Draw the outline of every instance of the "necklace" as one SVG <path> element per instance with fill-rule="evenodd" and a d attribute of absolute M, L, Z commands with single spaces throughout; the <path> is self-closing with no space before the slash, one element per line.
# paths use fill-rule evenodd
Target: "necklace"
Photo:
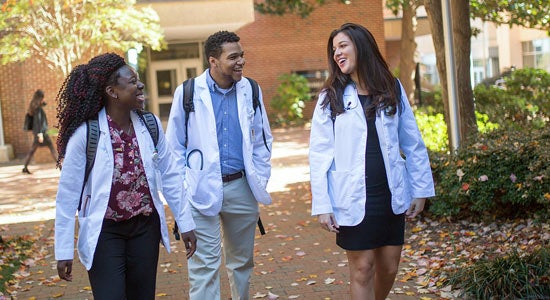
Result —
<path fill-rule="evenodd" d="M 131 125 L 133 125 L 131 122 L 127 130 L 122 129 L 124 130 L 122 131 L 126 133 L 126 135 L 130 136 L 133 131 L 133 126 Z"/>

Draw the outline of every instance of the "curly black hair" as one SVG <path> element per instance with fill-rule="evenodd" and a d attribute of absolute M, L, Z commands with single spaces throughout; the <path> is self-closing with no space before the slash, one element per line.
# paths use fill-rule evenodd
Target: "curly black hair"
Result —
<path fill-rule="evenodd" d="M 212 57 L 219 58 L 222 52 L 222 44 L 227 43 L 240 42 L 240 37 L 233 32 L 223 31 L 219 31 L 211 35 L 210 35 L 206 41 L 204 46 L 206 58 Z"/>
<path fill-rule="evenodd" d="M 126 65 L 125 59 L 114 53 L 106 53 L 93 58 L 86 64 L 79 65 L 72 70 L 65 80 L 59 91 L 56 99 L 58 104 L 57 109 L 57 113 L 59 133 L 57 139 L 57 147 L 59 154 L 56 166 L 61 167 L 61 162 L 65 155 L 68 142 L 70 138 L 81 124 L 87 120 L 95 117 L 100 110 L 105 106 L 106 98 L 105 88 L 106 86 L 115 84 L 120 76 L 118 70 L 122 67 Z"/>

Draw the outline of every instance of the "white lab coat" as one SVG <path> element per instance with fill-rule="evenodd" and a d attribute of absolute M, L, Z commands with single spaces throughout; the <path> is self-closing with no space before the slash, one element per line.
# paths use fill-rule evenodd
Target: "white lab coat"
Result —
<path fill-rule="evenodd" d="M 184 181 L 187 192 L 186 197 L 198 211 L 207 216 L 217 215 L 221 210 L 223 199 L 223 188 L 219 150 L 217 139 L 216 122 L 210 93 L 206 80 L 209 69 L 195 79 L 193 100 L 195 113 L 190 113 L 187 130 L 185 130 L 185 112 L 183 108 L 183 85 L 178 86 L 175 92 L 167 128 L 166 139 L 174 151 L 178 166 L 185 167 L 185 174 Z M 261 89 L 259 94 L 261 109 L 254 114 L 252 100 L 252 89 L 248 80 L 243 77 L 236 85 L 238 113 L 242 136 L 243 157 L 247 181 L 256 200 L 263 204 L 270 204 L 272 200 L 266 188 L 271 172 L 270 158 L 273 138 L 271 133 L 267 116 L 263 103 Z M 267 144 L 267 149 L 262 136 L 262 125 Z M 184 146 L 186 133 L 188 137 L 188 146 Z"/>
<path fill-rule="evenodd" d="M 334 123 L 331 119 L 329 108 L 323 110 L 321 106 L 326 94 L 321 94 L 314 111 L 311 128 L 309 157 L 312 197 L 312 215 L 334 213 L 337 223 L 346 226 L 354 226 L 361 222 L 365 214 L 366 189 L 365 182 L 365 152 L 367 140 L 367 125 L 364 113 L 355 88 L 350 84 L 345 88 L 343 100 L 347 109 L 344 113 L 337 116 Z M 409 208 L 413 198 L 423 198 L 435 196 L 433 180 L 427 151 L 404 91 L 401 86 L 402 111 L 390 117 L 383 112 L 376 115 L 376 129 L 378 134 L 389 186 L 392 195 L 391 204 L 394 214 L 401 214 Z M 401 156 L 402 151 L 406 159 Z"/>
<path fill-rule="evenodd" d="M 164 205 L 159 195 L 161 191 L 173 213 L 181 232 L 187 232 L 194 229 L 195 225 L 188 205 L 184 198 L 185 192 L 180 180 L 182 171 L 176 164 L 166 142 L 160 121 L 156 118 L 159 125 L 158 159 L 153 159 L 155 146 L 146 126 L 135 112 L 132 112 L 131 117 L 138 142 L 146 176 L 155 207 L 160 217 L 162 242 L 169 253 L 170 251 L 169 235 L 165 216 Z M 84 190 L 81 209 L 78 213 L 79 228 L 78 241 L 78 250 L 80 259 L 88 271 L 91 267 L 97 243 L 101 230 L 111 191 L 114 166 L 113 152 L 105 108 L 98 113 L 100 131 L 97 151 L 94 165 Z M 74 249 L 74 242 L 75 214 L 77 210 L 85 172 L 87 127 L 84 122 L 74 133 L 68 143 L 59 182 L 59 186 L 56 201 L 55 240 L 55 254 L 56 260 L 66 260 L 73 259 Z M 91 195 L 88 201 L 86 195 Z"/>

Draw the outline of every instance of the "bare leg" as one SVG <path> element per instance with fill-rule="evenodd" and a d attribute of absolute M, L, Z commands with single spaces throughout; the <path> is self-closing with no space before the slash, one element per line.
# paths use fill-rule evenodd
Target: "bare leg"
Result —
<path fill-rule="evenodd" d="M 375 256 L 373 250 L 364 250 L 360 251 L 347 251 L 348 262 L 349 260 L 351 299 L 354 300 L 368 300 L 375 299 L 374 283 L 375 273 L 375 261 L 374 263 Z"/>
<path fill-rule="evenodd" d="M 378 248 L 374 250 L 375 271 L 374 284 L 374 289 L 377 300 L 385 300 L 394 283 L 395 279 L 397 273 L 401 255 L 402 246 L 383 246 L 385 247 Z"/>

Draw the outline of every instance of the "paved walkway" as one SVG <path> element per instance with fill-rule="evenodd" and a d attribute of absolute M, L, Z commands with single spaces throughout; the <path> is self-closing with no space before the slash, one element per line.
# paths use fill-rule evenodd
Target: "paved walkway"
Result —
<path fill-rule="evenodd" d="M 274 146 L 272 179 L 268 187 L 275 201 L 271 206 L 261 206 L 261 215 L 267 234 L 263 236 L 257 235 L 255 251 L 255 266 L 251 284 L 251 298 L 260 299 L 349 299 L 348 268 L 345 252 L 334 244 L 334 235 L 322 230 L 310 213 L 311 200 L 309 188 L 309 172 L 307 161 L 308 130 L 292 129 L 278 129 L 273 131 L 276 142 Z M 13 299 L 93 299 L 85 270 L 81 264 L 75 260 L 72 282 L 59 281 L 55 267 L 56 263 L 53 254 L 53 222 L 55 206 L 55 196 L 59 172 L 53 163 L 29 166 L 33 175 L 22 175 L 20 164 L 0 165 L 0 236 L 39 235 L 34 260 L 26 271 L 22 272 L 18 287 L 12 295 Z M 188 290 L 185 254 L 183 244 L 172 239 L 173 252 L 169 254 L 161 248 L 157 281 L 157 299 L 187 299 Z M 412 284 L 397 280 L 388 299 L 418 299 L 420 296 L 406 296 L 413 289 Z M 222 299 L 230 299 L 226 272 L 222 267 Z M 423 295 L 424 299 L 437 298 L 433 295 Z"/>

